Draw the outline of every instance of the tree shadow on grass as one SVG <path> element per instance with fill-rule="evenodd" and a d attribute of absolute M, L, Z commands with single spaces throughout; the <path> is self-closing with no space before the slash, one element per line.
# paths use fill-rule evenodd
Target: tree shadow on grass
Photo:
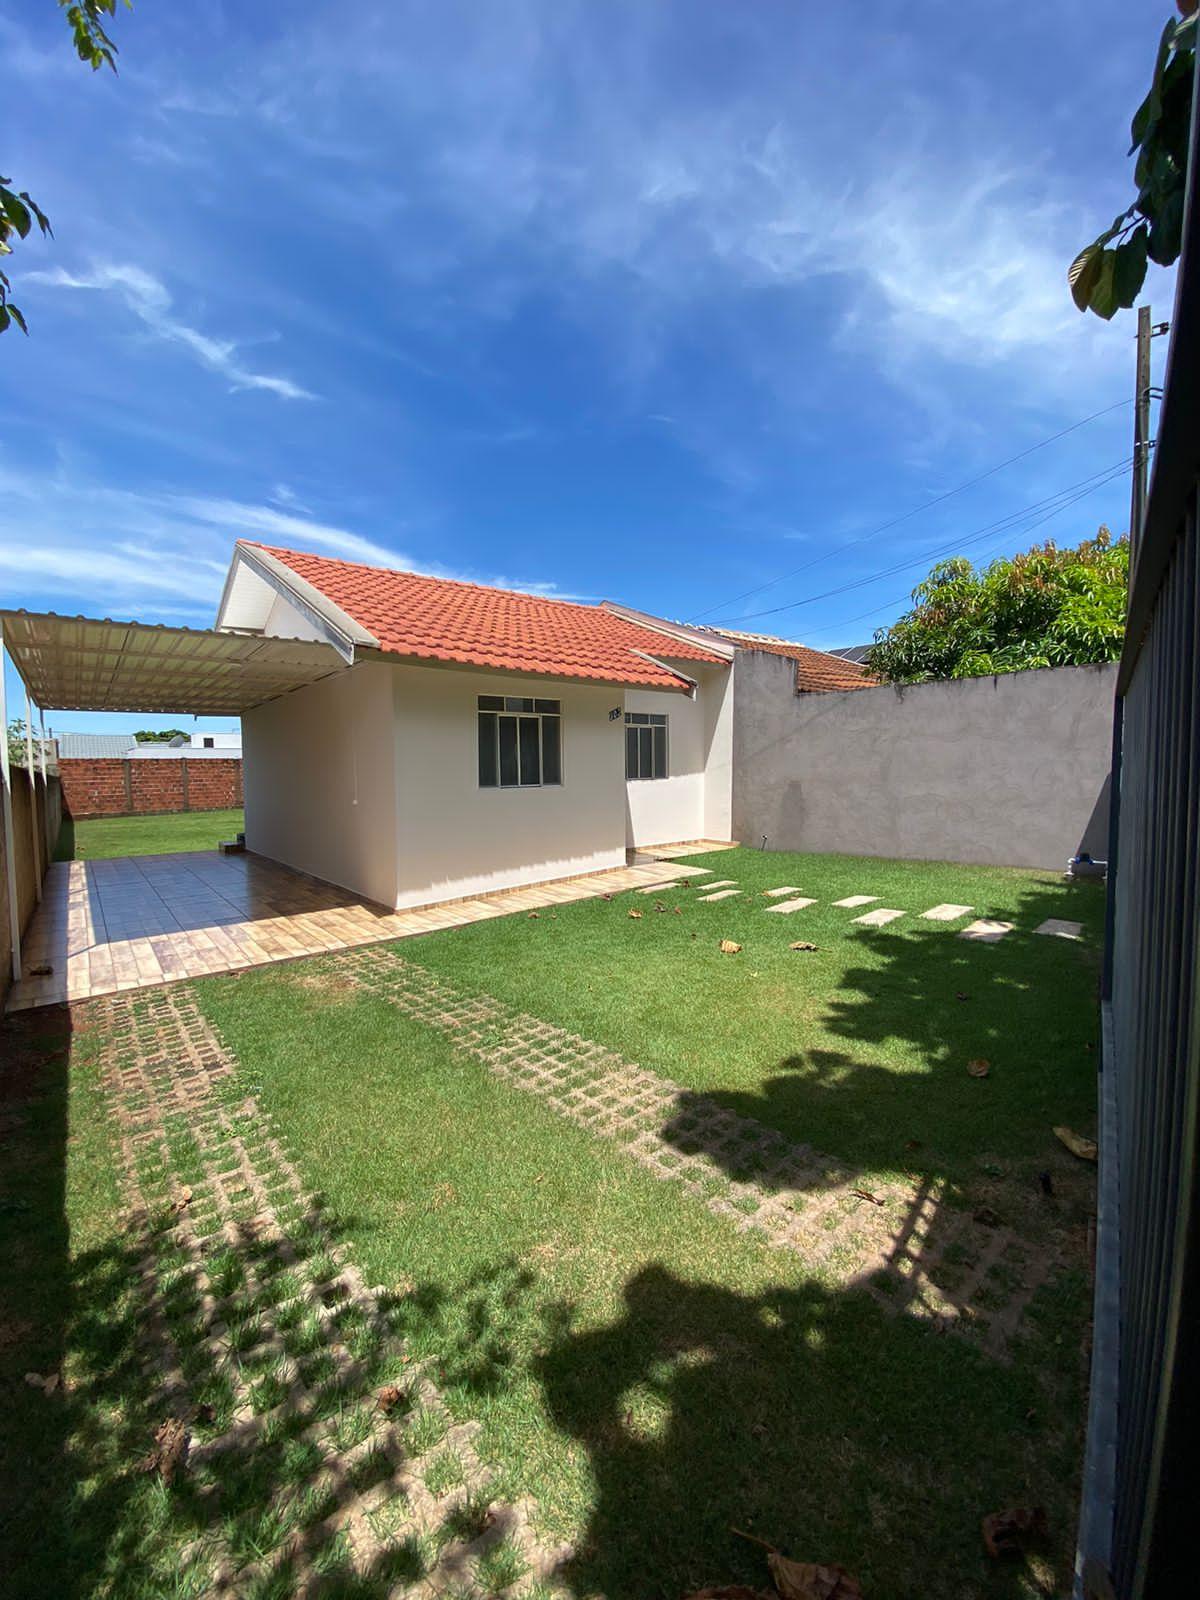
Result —
<path fill-rule="evenodd" d="M 542 1347 L 530 1364 L 551 1423 L 585 1452 L 594 1489 L 586 1530 L 558 1575 L 574 1594 L 628 1600 L 679 1596 L 709 1583 L 767 1584 L 762 1550 L 732 1533 L 740 1528 L 801 1559 L 840 1562 L 859 1575 L 867 1594 L 924 1597 L 1052 1593 L 1070 1574 L 1072 1444 L 1039 1421 L 1046 1390 L 1028 1371 L 1002 1369 L 959 1341 L 936 1337 L 908 1319 L 887 1317 L 860 1295 L 840 1294 L 795 1274 L 765 1292 L 742 1294 L 717 1283 L 684 1279 L 652 1262 L 627 1280 L 620 1312 L 604 1326 L 579 1327 L 571 1305 L 537 1302 L 527 1277 L 520 1294 L 533 1299 L 543 1324 Z M 978 1524 L 985 1512 L 1032 1498 L 1049 1508 L 1052 1545 L 1012 1568 L 996 1570 L 983 1554 Z M 495 1276 L 515 1286 L 523 1270 L 514 1262 Z M 1059 1379 L 1075 1381 L 1069 1357 Z"/>

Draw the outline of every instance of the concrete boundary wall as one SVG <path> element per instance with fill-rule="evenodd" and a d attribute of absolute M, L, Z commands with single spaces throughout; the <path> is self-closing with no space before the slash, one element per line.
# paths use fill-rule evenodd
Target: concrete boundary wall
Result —
<path fill-rule="evenodd" d="M 777 849 L 1060 869 L 1081 848 L 1102 859 L 1107 853 L 1108 794 L 1116 665 L 1052 668 L 981 678 L 826 694 L 796 694 L 791 662 L 764 652 L 742 651 L 735 673 L 734 834 L 743 844 Z"/>
<path fill-rule="evenodd" d="M 11 982 L 11 946 L 7 862 L 8 852 L 12 850 L 17 892 L 17 922 L 23 934 L 37 905 L 38 869 L 44 877 L 57 840 L 61 822 L 61 791 L 58 778 L 51 775 L 44 781 L 39 773 L 32 778 L 24 767 L 13 764 L 11 769 L 13 837 L 5 836 L 3 814 L 0 810 L 0 1012 Z M 36 807 L 39 845 L 38 858 L 35 864 L 30 807 Z"/>

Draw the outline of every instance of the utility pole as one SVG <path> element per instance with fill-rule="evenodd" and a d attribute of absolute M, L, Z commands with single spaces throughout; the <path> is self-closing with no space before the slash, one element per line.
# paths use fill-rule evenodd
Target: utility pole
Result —
<path fill-rule="evenodd" d="M 1138 309 L 1135 387 L 1133 462 L 1130 537 L 1131 543 L 1131 570 L 1137 556 L 1142 536 L 1146 502 L 1148 477 L 1151 362 L 1150 351 L 1152 333 L 1151 308 L 1143 303 Z"/>

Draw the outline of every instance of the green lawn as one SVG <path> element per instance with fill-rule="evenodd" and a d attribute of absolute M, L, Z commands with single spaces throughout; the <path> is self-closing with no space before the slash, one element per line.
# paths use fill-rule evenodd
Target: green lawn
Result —
<path fill-rule="evenodd" d="M 424 937 L 403 947 L 406 958 L 609 1046 L 666 1076 L 872 1173 L 922 1168 L 968 1187 L 1000 1166 L 1021 1184 L 1055 1155 L 1054 1123 L 1091 1131 L 1094 1119 L 1098 971 L 1104 897 L 1102 887 L 1049 874 L 940 864 L 736 850 L 688 859 L 746 891 L 734 899 L 704 903 L 703 879 L 655 897 L 634 893 L 564 906 L 535 920 L 511 916 Z M 956 938 L 971 916 L 950 924 L 924 922 L 915 914 L 942 903 L 971 904 L 974 915 L 1015 923 L 1014 931 L 994 945 Z M 910 913 L 887 927 L 867 930 L 852 921 L 873 906 L 845 909 L 831 903 L 854 894 L 877 895 L 877 905 Z M 790 915 L 768 914 L 762 889 L 789 884 L 818 903 Z M 1082 943 L 1033 934 L 1049 916 L 1083 922 Z M 982 1058 L 991 1064 L 986 1081 L 969 1076 L 967 1062 Z M 743 945 L 740 955 L 721 954 L 723 937 Z M 798 939 L 817 944 L 814 953 L 788 950 Z"/>
<path fill-rule="evenodd" d="M 244 812 L 238 808 L 212 811 L 162 814 L 152 816 L 104 818 L 75 822 L 64 818 L 55 853 L 56 861 L 85 860 L 214 849 L 220 840 L 232 838 L 244 828 Z"/>
<path fill-rule="evenodd" d="M 367 1282 L 394 1290 L 412 1361 L 425 1362 L 456 1417 L 482 1425 L 476 1444 L 504 1498 L 534 1497 L 540 1533 L 575 1547 L 562 1578 L 569 1596 L 672 1600 L 707 1583 L 765 1583 L 761 1550 L 730 1533 L 740 1527 L 802 1559 L 844 1562 L 873 1600 L 1003 1599 L 1069 1593 L 1083 1402 L 1089 1171 L 1055 1143 L 1052 1122 L 1091 1132 L 1100 893 L 1041 873 L 738 852 L 713 854 L 714 877 L 737 879 L 746 897 L 704 905 L 692 887 L 656 897 L 628 894 L 400 942 L 401 958 L 581 1034 L 849 1164 L 863 1182 L 945 1180 L 959 1205 L 990 1207 L 1056 1262 L 1005 1362 L 913 1315 L 890 1315 L 836 1271 L 774 1248 L 633 1163 L 620 1141 L 585 1131 L 454 1046 L 452 1032 L 425 1026 L 348 982 L 333 959 L 262 968 L 190 986 L 237 1061 L 227 1102 L 258 1098 Z M 0 1552 L 15 1594 L 199 1595 L 191 1558 L 218 1529 L 269 1541 L 287 1453 L 281 1440 L 254 1457 L 234 1492 L 172 1491 L 133 1468 L 159 1410 L 153 1376 L 137 1358 L 140 1261 L 117 1199 L 111 1112 L 96 1083 L 93 1034 L 71 1035 L 57 1010 L 6 1022 L 12 1123 L 0 1092 L 0 1271 L 7 1286 L 0 1378 L 8 1409 L 0 1471 L 14 1549 Z M 1017 924 L 1006 940 L 983 947 L 911 917 L 870 933 L 829 902 L 857 892 L 913 913 L 948 900 Z M 1027 1560 L 994 1567 L 981 1552 L 980 1516 L 1014 1503 L 1046 1506 L 1052 1538 Z M 789 917 L 767 914 L 761 889 L 791 883 L 820 903 Z M 1032 936 L 1048 915 L 1083 921 L 1083 944 Z M 22 1379 L 62 1367 L 65 1391 L 54 1400 Z M 328 1590 L 382 1600 L 386 1583 Z M 980 1056 L 991 1064 L 985 1079 L 966 1070 Z"/>

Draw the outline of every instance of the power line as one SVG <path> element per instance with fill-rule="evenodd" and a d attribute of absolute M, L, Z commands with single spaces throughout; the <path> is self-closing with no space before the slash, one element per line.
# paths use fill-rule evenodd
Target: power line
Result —
<path fill-rule="evenodd" d="M 693 623 L 713 612 L 752 596 L 801 573 L 821 562 L 863 543 L 974 486 L 1008 467 L 1096 420 L 1133 402 L 1127 398 L 1095 412 L 994 466 L 975 477 L 870 530 L 858 538 L 830 549 L 812 560 L 724 601 L 695 614 L 686 620 Z"/>
<path fill-rule="evenodd" d="M 1129 462 L 1120 470 L 1103 479 L 1103 483 L 1096 483 L 1067 502 L 1034 521 L 1025 532 L 1029 532 L 1089 494 L 1106 483 L 1125 475 L 1132 469 L 1132 457 Z M 910 592 L 851 617 L 842 619 L 834 626 L 840 628 L 887 610 L 912 598 Z M 1008 540 L 1008 531 L 1001 538 L 993 542 L 991 549 L 997 549 Z M 812 639 L 816 633 L 826 634 L 832 629 L 821 629 L 807 635 L 808 639 Z"/>
<path fill-rule="evenodd" d="M 785 612 L 862 587 L 910 567 L 919 566 L 937 556 L 956 552 L 976 544 L 998 530 L 1013 533 L 1028 517 L 1049 507 L 1045 517 L 1032 521 L 1030 529 L 1093 491 L 1127 472 L 1132 458 L 1126 458 L 1015 512 L 944 544 L 932 547 L 892 565 L 814 595 L 732 619 L 729 625 Z"/>

